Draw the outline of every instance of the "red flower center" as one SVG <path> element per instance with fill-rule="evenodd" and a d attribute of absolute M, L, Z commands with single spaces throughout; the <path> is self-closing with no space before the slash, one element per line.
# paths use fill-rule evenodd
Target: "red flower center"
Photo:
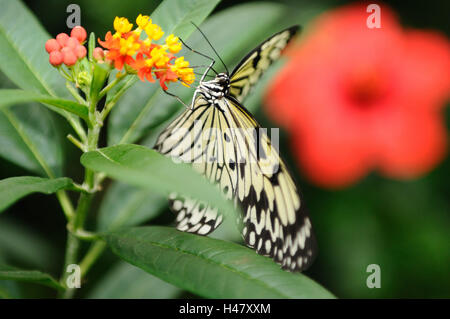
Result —
<path fill-rule="evenodd" d="M 383 77 L 376 71 L 373 70 L 362 73 L 358 72 L 350 77 L 346 84 L 346 90 L 344 90 L 347 99 L 352 107 L 364 110 L 381 105 L 387 94 L 387 86 Z"/>

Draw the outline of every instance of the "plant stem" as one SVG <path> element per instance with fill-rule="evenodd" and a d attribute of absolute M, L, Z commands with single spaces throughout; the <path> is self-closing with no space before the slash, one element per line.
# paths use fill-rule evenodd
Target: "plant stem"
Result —
<path fill-rule="evenodd" d="M 68 277 L 67 268 L 68 266 L 77 262 L 78 251 L 79 249 L 80 243 L 79 239 L 74 236 L 70 231 L 67 235 L 66 252 L 63 273 L 60 283 L 64 286 L 67 286 L 66 282 Z M 75 292 L 75 288 L 67 288 L 64 292 L 60 293 L 60 297 L 65 298 L 63 299 L 71 298 Z"/>
<path fill-rule="evenodd" d="M 75 88 L 69 83 L 71 82 L 66 81 L 66 87 L 68 90 L 77 101 L 77 102 L 81 104 L 85 104 L 85 100 L 81 97 Z"/>
<path fill-rule="evenodd" d="M 94 243 L 93 243 L 84 257 L 80 263 L 81 273 L 81 277 L 84 277 L 98 258 L 103 252 L 106 247 L 106 243 L 101 240 L 99 240 Z"/>
<path fill-rule="evenodd" d="M 67 220 L 69 221 L 74 215 L 74 209 L 72 204 L 65 191 L 58 191 L 56 194 L 58 200 L 61 206 Z"/>
<path fill-rule="evenodd" d="M 80 245 L 80 239 L 73 234 L 74 233 L 83 228 L 90 206 L 93 196 L 92 192 L 95 188 L 95 179 L 94 172 L 86 167 L 85 172 L 84 184 L 89 192 L 80 194 L 75 215 L 70 218 L 68 225 L 68 230 L 65 263 L 61 283 L 67 286 L 66 282 L 68 275 L 66 270 L 69 265 L 77 262 L 78 253 Z M 92 107 L 93 102 L 90 106 L 90 114 L 92 110 L 93 116 L 89 115 L 92 123 L 92 128 L 88 128 L 88 136 L 87 151 L 96 150 L 100 131 L 100 124 L 92 120 L 95 116 L 95 103 Z M 75 288 L 67 288 L 64 293 L 60 294 L 62 298 L 72 298 L 76 290 Z"/>
<path fill-rule="evenodd" d="M 119 73 L 117 77 L 105 87 L 100 91 L 99 95 L 99 99 L 101 99 L 107 92 L 124 78 L 126 74 Z"/>
<path fill-rule="evenodd" d="M 66 282 L 69 275 L 66 270 L 69 265 L 77 263 L 81 240 L 85 236 L 94 241 L 87 253 L 79 263 L 81 270 L 80 279 L 85 275 L 104 250 L 106 246 L 105 242 L 84 231 L 84 224 L 92 202 L 95 193 L 98 189 L 98 185 L 103 178 L 98 178 L 92 170 L 86 168 L 82 187 L 85 191 L 80 194 L 75 213 L 71 203 L 65 193 L 57 194 L 64 212 L 68 220 L 67 229 L 68 229 L 65 260 L 63 272 L 60 280 L 62 285 L 67 287 L 65 291 L 59 295 L 63 298 L 72 298 L 76 292 L 76 288 L 68 288 Z M 89 117 L 87 135 L 84 129 L 80 126 L 72 125 L 76 130 L 81 140 L 81 142 L 70 135 L 67 137 L 84 152 L 93 151 L 97 149 L 100 132 L 104 118 L 103 114 L 99 113 L 96 108 L 98 102 L 111 88 L 122 80 L 125 77 L 122 75 L 109 84 L 100 92 L 98 96 L 91 96 L 89 103 L 83 100 L 69 83 L 66 85 L 68 89 L 79 102 L 88 106 L 89 110 Z M 119 90 L 118 95 L 124 94 Z M 75 124 L 80 122 L 70 123 Z M 116 98 L 113 103 L 117 100 Z"/>

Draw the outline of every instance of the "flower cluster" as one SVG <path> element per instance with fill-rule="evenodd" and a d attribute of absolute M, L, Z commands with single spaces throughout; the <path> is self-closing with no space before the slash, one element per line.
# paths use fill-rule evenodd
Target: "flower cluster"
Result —
<path fill-rule="evenodd" d="M 86 30 L 80 26 L 75 26 L 71 31 L 70 37 L 65 33 L 61 33 L 56 36 L 56 39 L 50 39 L 46 42 L 45 47 L 46 50 L 49 54 L 49 62 L 54 66 L 58 66 L 63 63 L 68 67 L 72 66 L 76 63 L 78 59 L 83 59 L 86 55 L 87 51 L 83 44 L 86 39 L 87 35 Z"/>
<path fill-rule="evenodd" d="M 159 81 L 162 88 L 167 89 L 166 83 L 180 81 L 183 85 L 188 86 L 194 82 L 195 77 L 192 68 L 189 67 L 189 62 L 184 60 L 184 56 L 176 58 L 174 54 L 178 53 L 182 47 L 178 37 L 171 34 L 166 37 L 164 45 L 158 44 L 153 42 L 160 40 L 164 34 L 160 26 L 153 24 L 149 16 L 139 15 L 136 19 L 137 28 L 133 29 L 133 25 L 125 18 L 116 17 L 113 24 L 115 32 L 113 35 L 110 31 L 106 34 L 104 42 L 99 39 L 100 45 L 105 48 L 104 57 L 105 61 L 112 64 L 116 69 L 121 70 L 125 68 L 126 72 L 136 73 L 142 81 L 154 82 L 156 77 Z M 143 31 L 147 36 L 146 40 L 141 40 L 141 35 Z"/>
<path fill-rule="evenodd" d="M 292 48 L 289 61 L 272 84 L 265 99 L 267 110 L 271 116 L 288 129 L 291 135 L 293 148 L 303 172 L 315 183 L 327 187 L 344 187 L 356 182 L 374 169 L 386 176 L 400 179 L 417 177 L 427 172 L 445 157 L 448 134 L 446 132 L 442 109 L 449 96 L 450 88 L 450 44 L 444 35 L 428 31 L 403 29 L 392 11 L 387 6 L 382 8 L 382 28 L 369 29 L 366 25 L 367 14 L 365 5 L 351 5 L 326 13 L 317 20 L 310 33 L 297 48 Z"/>

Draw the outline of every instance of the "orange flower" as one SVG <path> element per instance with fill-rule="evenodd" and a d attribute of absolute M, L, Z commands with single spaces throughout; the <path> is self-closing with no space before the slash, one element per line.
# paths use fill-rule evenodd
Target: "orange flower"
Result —
<path fill-rule="evenodd" d="M 147 59 L 144 59 L 144 57 L 143 53 L 138 53 L 134 62 L 130 65 L 133 69 L 137 70 L 137 74 L 141 81 L 145 81 L 146 78 L 149 82 L 155 82 L 155 81 L 152 76 L 152 72 L 153 66 L 149 61 L 151 60 Z"/>
<path fill-rule="evenodd" d="M 157 78 L 158 78 L 160 82 L 160 86 L 165 90 L 169 89 L 168 88 L 166 84 L 166 83 L 179 81 L 178 80 L 178 78 L 177 74 L 169 69 L 167 69 L 163 71 L 156 71 L 155 74 Z"/>
<path fill-rule="evenodd" d="M 183 85 L 188 86 L 194 82 L 195 77 L 192 68 L 189 68 L 189 64 L 183 57 L 177 58 L 174 65 L 170 62 L 176 58 L 173 54 L 179 52 L 182 47 L 178 37 L 172 34 L 167 37 L 163 45 L 152 43 L 153 40 L 159 40 L 164 34 L 160 26 L 153 24 L 149 16 L 139 15 L 136 20 L 137 28 L 132 31 L 133 25 L 125 18 L 115 17 L 114 24 L 115 34 L 108 32 L 105 37 L 105 41 L 98 40 L 101 46 L 108 50 L 105 53 L 105 60 L 110 63 L 113 63 L 115 68 L 121 70 L 126 64 L 136 71 L 138 77 L 143 81 L 154 82 L 153 74 L 159 79 L 161 87 L 167 91 L 167 83 L 181 81 Z M 143 30 L 147 34 L 148 38 L 142 41 L 139 38 Z"/>
<path fill-rule="evenodd" d="M 106 59 L 111 61 L 114 63 L 114 67 L 119 70 L 122 70 L 124 63 L 129 64 L 134 62 L 133 58 L 129 55 L 121 53 L 121 45 L 120 43 L 122 39 L 113 37 L 110 31 L 105 35 L 105 41 L 98 40 L 101 46 L 108 50 L 105 55 Z"/>

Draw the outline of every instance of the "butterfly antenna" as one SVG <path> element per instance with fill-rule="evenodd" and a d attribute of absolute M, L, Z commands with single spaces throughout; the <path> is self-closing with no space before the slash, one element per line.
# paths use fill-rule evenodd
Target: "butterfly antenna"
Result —
<path fill-rule="evenodd" d="M 211 43 L 206 36 L 202 31 L 195 23 L 191 21 L 191 22 L 197 29 L 202 35 L 212 49 L 223 65 L 228 75 L 229 73 L 229 71 L 226 65 L 220 56 Z"/>
<path fill-rule="evenodd" d="M 190 47 L 180 38 L 179 39 L 185 47 L 189 50 L 206 58 L 213 62 L 215 61 L 212 57 L 208 56 L 207 55 L 195 50 Z M 217 76 L 218 72 L 212 67 L 206 66 L 204 67 L 209 67 Z"/>

